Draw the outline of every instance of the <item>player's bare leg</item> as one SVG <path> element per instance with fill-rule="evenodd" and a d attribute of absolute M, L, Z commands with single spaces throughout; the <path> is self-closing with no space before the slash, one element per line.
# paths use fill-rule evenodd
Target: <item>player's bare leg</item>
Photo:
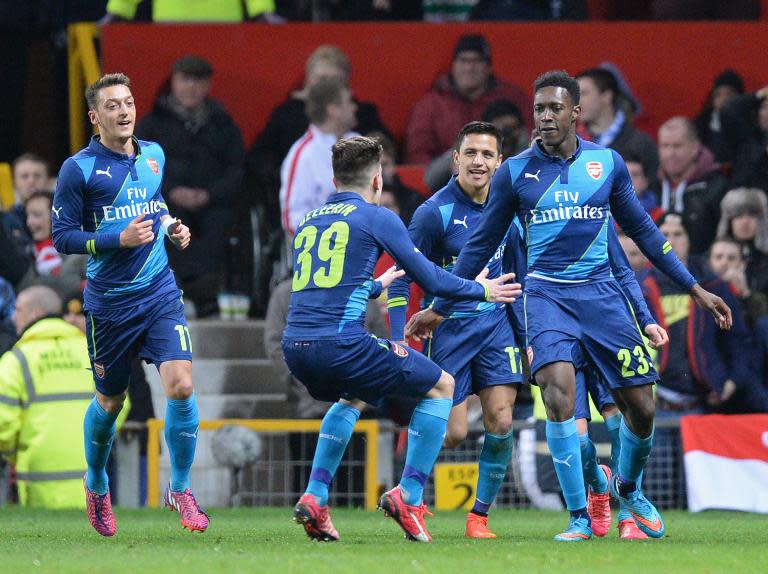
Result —
<path fill-rule="evenodd" d="M 194 395 L 192 381 L 192 362 L 187 360 L 172 360 L 161 363 L 159 370 L 167 400 L 165 435 L 171 463 L 171 481 L 165 492 L 164 503 L 168 508 L 179 512 L 181 525 L 191 531 L 204 532 L 208 526 L 208 516 L 200 507 L 190 489 L 189 482 L 189 473 L 194 460 L 199 420 L 197 406 Z"/>
<path fill-rule="evenodd" d="M 575 421 L 573 417 L 576 385 L 574 364 L 568 362 L 558 361 L 544 366 L 535 373 L 535 378 L 541 389 L 548 419 L 546 424 L 547 440 L 556 472 L 571 518 L 567 529 L 554 537 L 558 541 L 578 541 L 591 539 L 592 535 L 582 471 L 580 445 Z"/>

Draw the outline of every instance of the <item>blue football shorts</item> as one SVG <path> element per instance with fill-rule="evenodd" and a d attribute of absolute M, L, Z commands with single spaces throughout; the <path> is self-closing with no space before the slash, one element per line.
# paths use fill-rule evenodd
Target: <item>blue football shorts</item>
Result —
<path fill-rule="evenodd" d="M 341 399 L 351 400 L 358 399 L 376 407 L 386 396 L 395 394 L 422 397 L 438 383 L 443 370 L 418 351 L 394 342 L 367 334 L 357 336 L 341 338 L 306 340 L 284 338 L 282 344 L 285 360 L 292 374 L 305 385 L 311 395 L 317 400 L 331 402 Z"/>
<path fill-rule="evenodd" d="M 123 393 L 128 387 L 131 364 L 135 358 L 139 357 L 158 366 L 165 361 L 176 360 L 192 360 L 191 339 L 185 317 L 180 291 L 175 289 L 154 300 L 148 300 L 138 305 L 118 309 L 85 311 L 87 343 L 96 389 L 105 396 L 114 396 Z"/>
<path fill-rule="evenodd" d="M 427 344 L 427 356 L 455 378 L 454 405 L 460 404 L 471 394 L 477 394 L 484 388 L 497 385 L 518 384 L 523 382 L 522 366 L 520 358 L 521 349 L 515 338 L 506 310 L 503 306 L 479 316 L 446 319 L 440 324 Z"/>
<path fill-rule="evenodd" d="M 548 364 L 564 360 L 578 366 L 581 349 L 610 389 L 655 383 L 659 378 L 630 306 L 618 283 L 614 279 L 578 284 L 562 284 L 529 277 L 524 292 L 524 305 L 527 334 L 527 348 L 533 374 Z"/>

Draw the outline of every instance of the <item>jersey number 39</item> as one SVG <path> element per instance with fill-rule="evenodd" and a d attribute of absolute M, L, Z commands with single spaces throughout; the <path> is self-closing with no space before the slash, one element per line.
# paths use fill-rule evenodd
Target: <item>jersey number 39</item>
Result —
<path fill-rule="evenodd" d="M 323 288 L 330 288 L 336 286 L 341 280 L 343 274 L 345 257 L 349 236 L 349 225 L 343 221 L 335 221 L 320 236 L 318 241 L 318 231 L 317 227 L 310 225 L 303 228 L 294 238 L 294 251 L 298 254 L 291 287 L 294 292 L 302 290 L 309 285 L 311 279 L 316 287 Z M 314 256 L 318 261 L 313 260 Z"/>

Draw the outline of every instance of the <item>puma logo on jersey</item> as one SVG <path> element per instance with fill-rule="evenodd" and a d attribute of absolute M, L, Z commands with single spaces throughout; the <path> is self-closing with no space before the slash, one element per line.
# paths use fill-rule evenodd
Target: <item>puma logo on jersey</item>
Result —
<path fill-rule="evenodd" d="M 556 458 L 553 454 L 552 458 L 554 463 L 564 465 L 570 468 L 571 466 L 569 462 L 569 461 L 573 455 L 569 454 L 564 460 Z"/>
<path fill-rule="evenodd" d="M 538 182 L 540 181 L 539 178 L 539 174 L 541 170 L 539 170 L 534 174 L 526 172 L 523 176 L 527 179 L 529 178 L 534 179 Z"/>
<path fill-rule="evenodd" d="M 465 214 L 465 216 L 463 219 L 463 220 L 454 219 L 453 222 L 456 225 L 462 225 L 466 228 L 468 229 L 468 227 L 466 221 L 467 217 Z"/>
<path fill-rule="evenodd" d="M 60 206 L 58 209 L 53 206 L 52 205 L 52 210 L 56 215 L 56 216 L 58 220 L 60 216 L 59 213 L 62 208 Z"/>
<path fill-rule="evenodd" d="M 98 169 L 94 172 L 98 175 L 105 175 L 109 177 L 111 179 L 112 177 L 109 170 L 111 166 L 108 166 L 106 170 L 100 170 Z"/>

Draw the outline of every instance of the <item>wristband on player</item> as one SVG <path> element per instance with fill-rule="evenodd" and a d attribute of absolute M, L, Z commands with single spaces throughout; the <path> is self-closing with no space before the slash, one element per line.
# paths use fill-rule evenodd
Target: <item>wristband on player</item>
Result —
<path fill-rule="evenodd" d="M 164 234 L 170 238 L 175 231 L 175 226 L 177 221 L 174 217 L 169 217 L 163 220 L 161 224 Z"/>
<path fill-rule="evenodd" d="M 490 301 L 490 290 L 487 284 L 482 284 L 485 294 L 485 301 Z"/>

